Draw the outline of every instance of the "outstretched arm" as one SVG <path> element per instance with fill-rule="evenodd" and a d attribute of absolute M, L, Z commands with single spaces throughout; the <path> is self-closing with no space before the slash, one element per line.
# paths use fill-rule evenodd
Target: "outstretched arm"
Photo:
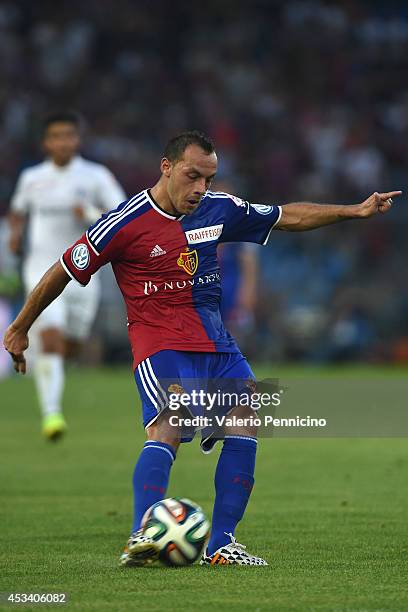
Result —
<path fill-rule="evenodd" d="M 378 213 L 386 213 L 392 207 L 392 199 L 402 193 L 401 191 L 394 191 L 385 193 L 375 193 L 361 203 L 352 205 L 334 205 L 307 203 L 304 202 L 287 204 L 282 206 L 282 215 L 275 229 L 289 231 L 301 231 L 313 229 L 348 219 L 365 218 L 370 217 Z"/>
<path fill-rule="evenodd" d="M 63 268 L 60 262 L 57 262 L 48 270 L 28 297 L 22 309 L 16 318 L 10 325 L 6 331 L 3 341 L 4 347 L 10 354 L 13 360 L 15 370 L 23 374 L 26 372 L 26 361 L 24 356 L 24 352 L 28 347 L 28 331 L 36 319 L 46 307 L 60 295 L 70 280 L 70 278 Z"/>

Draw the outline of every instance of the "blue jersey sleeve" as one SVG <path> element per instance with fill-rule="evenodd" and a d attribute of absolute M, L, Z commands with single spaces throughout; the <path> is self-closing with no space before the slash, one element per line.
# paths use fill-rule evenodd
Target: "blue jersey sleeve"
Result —
<path fill-rule="evenodd" d="M 227 194 L 222 194 L 225 213 L 223 230 L 218 242 L 239 242 L 237 241 L 250 242 L 265 245 L 273 228 L 278 222 L 281 216 L 281 207 L 276 205 L 262 204 L 255 204 L 247 202 L 235 196 Z"/>

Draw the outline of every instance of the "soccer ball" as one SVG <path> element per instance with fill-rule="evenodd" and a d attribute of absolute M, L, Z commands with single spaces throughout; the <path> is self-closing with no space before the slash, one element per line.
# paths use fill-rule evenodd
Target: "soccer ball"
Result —
<path fill-rule="evenodd" d="M 209 536 L 210 524 L 200 507 L 190 500 L 185 498 L 167 498 L 156 503 L 147 510 L 142 520 L 143 533 L 153 539 L 159 545 L 159 559 L 165 564 L 171 566 L 184 566 L 194 563 L 200 556 Z"/>

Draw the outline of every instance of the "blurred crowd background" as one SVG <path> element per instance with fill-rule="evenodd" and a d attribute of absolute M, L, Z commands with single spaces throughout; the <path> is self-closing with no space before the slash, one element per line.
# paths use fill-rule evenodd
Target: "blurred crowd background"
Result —
<path fill-rule="evenodd" d="M 39 127 L 42 116 L 51 110 L 73 108 L 81 112 L 88 122 L 83 154 L 110 167 L 130 195 L 156 182 L 162 148 L 169 137 L 188 127 L 208 132 L 216 144 L 220 161 L 219 184 L 230 186 L 231 192 L 253 202 L 281 203 L 303 200 L 333 203 L 357 203 L 376 190 L 408 189 L 408 5 L 404 2 L 321 1 L 209 0 L 205 3 L 186 1 L 98 0 L 59 2 L 52 0 L 0 1 L 0 223 L 4 230 L 4 220 L 19 171 L 40 160 Z M 321 230 L 295 234 L 274 232 L 268 246 L 258 251 L 258 287 L 250 312 L 236 318 L 234 331 L 243 339 L 245 352 L 254 360 L 329 362 L 348 361 L 408 362 L 407 203 L 404 194 L 389 215 L 366 222 L 347 222 Z M 105 292 L 94 334 L 95 360 L 118 361 L 129 359 L 122 302 L 109 274 L 104 272 Z M 15 272 L 3 238 L 0 248 L 2 306 L 19 303 Z"/>

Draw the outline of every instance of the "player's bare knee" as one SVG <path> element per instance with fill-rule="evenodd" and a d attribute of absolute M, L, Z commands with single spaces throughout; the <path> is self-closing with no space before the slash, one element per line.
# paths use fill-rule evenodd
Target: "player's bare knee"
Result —
<path fill-rule="evenodd" d="M 41 348 L 44 353 L 56 353 L 64 355 L 65 346 L 64 345 L 64 338 L 62 332 L 57 328 L 48 328 L 43 330 L 42 330 L 40 335 L 41 339 Z"/>
<path fill-rule="evenodd" d="M 257 415 L 256 412 L 247 406 L 238 406 L 227 416 L 233 418 L 233 424 L 224 426 L 224 431 L 225 435 L 235 435 L 257 437 L 257 432 L 258 428 L 256 424 L 256 419 Z"/>
<path fill-rule="evenodd" d="M 181 439 L 181 433 L 180 429 L 170 424 L 169 419 L 170 415 L 167 411 L 164 414 L 160 415 L 156 421 L 146 429 L 146 432 L 148 440 L 153 440 L 168 444 L 173 447 L 176 452 L 177 452 Z"/>

